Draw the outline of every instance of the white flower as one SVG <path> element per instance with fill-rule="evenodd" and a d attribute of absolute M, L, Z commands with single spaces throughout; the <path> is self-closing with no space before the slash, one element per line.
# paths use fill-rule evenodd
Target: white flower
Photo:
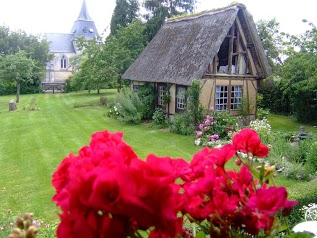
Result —
<path fill-rule="evenodd" d="M 195 145 L 199 146 L 201 143 L 201 138 L 199 138 L 194 141 Z"/>

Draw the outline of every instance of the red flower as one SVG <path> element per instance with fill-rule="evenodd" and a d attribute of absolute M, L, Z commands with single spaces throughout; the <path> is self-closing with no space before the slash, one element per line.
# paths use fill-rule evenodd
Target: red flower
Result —
<path fill-rule="evenodd" d="M 239 133 L 234 136 L 232 141 L 235 150 L 244 152 L 245 153 L 251 153 L 255 156 L 262 157 L 268 156 L 267 155 L 269 151 L 267 146 L 263 144 L 261 144 L 261 141 L 256 131 L 255 131 L 251 129 L 247 128 L 242 130 Z"/>
<path fill-rule="evenodd" d="M 269 187 L 268 189 L 262 188 L 261 188 L 257 190 L 255 195 L 250 198 L 247 203 L 248 206 L 253 209 L 263 213 L 266 214 L 273 214 L 278 211 L 284 208 L 285 207 L 289 207 L 291 204 L 288 203 L 287 196 L 287 192 L 285 188 L 283 187 Z"/>
<path fill-rule="evenodd" d="M 212 149 L 211 153 L 208 157 L 210 158 L 213 163 L 219 167 L 224 168 L 225 163 L 233 157 L 236 153 L 236 152 L 231 144 L 227 144 L 219 149 L 217 148 Z"/>

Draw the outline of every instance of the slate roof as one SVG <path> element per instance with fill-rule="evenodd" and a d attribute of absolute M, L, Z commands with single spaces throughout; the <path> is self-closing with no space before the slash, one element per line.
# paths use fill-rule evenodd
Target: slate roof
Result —
<path fill-rule="evenodd" d="M 75 53 L 75 50 L 72 42 L 73 38 L 73 34 L 52 33 L 47 33 L 45 36 L 47 41 L 50 43 L 50 52 L 53 53 Z"/>
<path fill-rule="evenodd" d="M 228 7 L 167 21 L 140 55 L 122 76 L 121 78 L 139 81 L 152 82 L 172 83 L 184 85 L 190 85 L 194 79 L 201 79 L 208 65 L 217 53 L 229 30 L 238 15 L 248 43 L 251 43 L 255 46 L 250 50 L 255 62 L 256 68 L 259 73 L 258 78 L 264 78 L 271 73 L 270 68 L 252 17 L 247 11 L 245 6 L 241 4 L 235 4 Z"/>
<path fill-rule="evenodd" d="M 75 21 L 70 33 L 75 35 L 74 36 L 74 37 L 83 36 L 85 36 L 86 39 L 92 39 L 99 34 L 98 33 L 98 32 L 94 22 L 90 16 L 88 12 L 85 0 L 83 0 L 83 2 L 80 13 L 76 21 Z"/>

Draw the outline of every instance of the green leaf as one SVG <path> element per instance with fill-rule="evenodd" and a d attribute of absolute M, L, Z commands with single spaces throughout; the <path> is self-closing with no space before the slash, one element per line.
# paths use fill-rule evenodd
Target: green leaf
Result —
<path fill-rule="evenodd" d="M 196 234 L 196 238 L 206 238 L 206 234 L 205 236 L 204 232 L 200 231 Z"/>

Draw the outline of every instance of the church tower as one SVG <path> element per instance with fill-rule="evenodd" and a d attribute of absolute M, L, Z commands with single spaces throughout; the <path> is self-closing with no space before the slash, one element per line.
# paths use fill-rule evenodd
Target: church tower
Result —
<path fill-rule="evenodd" d="M 47 64 L 47 68 L 46 77 L 42 84 L 43 90 L 45 91 L 46 86 L 53 85 L 63 85 L 61 86 L 56 86 L 57 89 L 62 89 L 66 79 L 73 74 L 73 68 L 69 64 L 69 59 L 74 56 L 80 53 L 77 49 L 76 44 L 77 37 L 84 37 L 88 40 L 92 40 L 93 38 L 98 36 L 98 32 L 94 22 L 88 13 L 86 2 L 85 0 L 83 1 L 79 15 L 77 19 L 74 23 L 70 33 L 46 33 L 45 35 L 46 39 L 49 43 L 49 53 L 53 55 L 53 59 Z M 56 90 L 61 91 L 63 90 Z"/>
<path fill-rule="evenodd" d="M 74 37 L 83 36 L 87 39 L 94 39 L 92 38 L 98 35 L 98 33 L 96 27 L 93 20 L 92 19 L 88 13 L 86 3 L 86 1 L 84 0 L 83 1 L 80 13 L 76 21 L 75 21 L 70 33 L 74 35 Z"/>

